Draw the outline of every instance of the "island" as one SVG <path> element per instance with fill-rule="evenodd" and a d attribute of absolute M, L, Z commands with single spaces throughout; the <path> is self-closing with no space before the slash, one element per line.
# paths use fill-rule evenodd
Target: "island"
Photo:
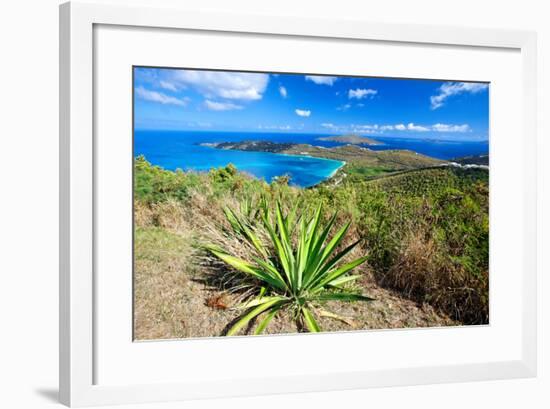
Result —
<path fill-rule="evenodd" d="M 199 145 L 217 149 L 264 152 L 291 155 L 306 156 L 344 161 L 346 165 L 342 170 L 352 168 L 362 168 L 377 169 L 387 171 L 403 170 L 420 168 L 440 165 L 445 162 L 437 159 L 408 150 L 386 150 L 374 151 L 367 148 L 351 144 L 332 147 L 314 146 L 309 144 L 287 143 L 280 143 L 271 141 L 247 140 L 246 141 L 232 142 L 203 143 Z"/>
<path fill-rule="evenodd" d="M 475 165 L 488 166 L 489 164 L 489 157 L 488 153 L 483 155 L 473 155 L 467 156 L 451 159 L 451 162 L 454 162 L 463 165 Z"/>
<path fill-rule="evenodd" d="M 327 141 L 344 143 L 356 145 L 383 145 L 383 143 L 374 139 L 358 135 L 350 134 L 351 135 L 332 136 L 324 137 L 320 137 L 316 139 L 322 141 Z"/>
<path fill-rule="evenodd" d="M 201 143 L 198 145 L 202 146 L 209 147 L 226 150 L 232 150 L 249 151 L 262 152 L 279 153 L 292 148 L 296 144 L 290 143 L 278 143 L 270 141 L 252 140 L 245 140 L 243 141 L 235 142 Z"/>

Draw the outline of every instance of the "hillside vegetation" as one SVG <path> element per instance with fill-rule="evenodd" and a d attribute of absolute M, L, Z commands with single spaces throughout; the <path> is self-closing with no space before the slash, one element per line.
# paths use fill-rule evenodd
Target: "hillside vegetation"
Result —
<path fill-rule="evenodd" d="M 337 186 L 326 183 L 310 189 L 300 189 L 289 186 L 287 177 L 268 183 L 240 173 L 231 165 L 205 173 L 169 171 L 151 165 L 143 156 L 135 159 L 135 179 L 136 319 L 135 324 L 138 338 L 218 335 L 235 315 L 229 307 L 238 299 L 247 295 L 236 290 L 230 271 L 203 252 L 203 243 L 218 242 L 234 250 L 243 260 L 250 256 L 229 235 L 219 234 L 229 227 L 223 208 L 255 208 L 262 200 L 272 203 L 279 201 L 286 212 L 294 205 L 304 209 L 314 209 L 322 205 L 322 221 L 326 224 L 334 211 L 338 209 L 335 224 L 352 223 L 340 248 L 359 242 L 349 254 L 350 259 L 368 256 L 367 262 L 356 268 L 361 278 L 352 285 L 378 301 L 350 306 L 334 301 L 330 301 L 331 310 L 349 316 L 354 328 L 380 328 L 488 323 L 488 235 L 488 170 L 439 167 L 413 170 L 414 166 L 435 166 L 439 161 L 404 151 L 397 156 L 382 150 L 355 161 L 359 147 L 338 147 L 339 154 L 348 156 L 347 176 Z M 275 320 L 269 332 L 290 332 L 294 330 L 283 317 Z M 200 283 L 206 290 L 199 300 L 181 294 L 197 290 Z M 350 329 L 343 324 L 325 322 L 322 317 L 319 324 L 328 329 Z M 197 319 L 200 314 L 206 315 L 208 324 Z M 185 289 L 184 293 L 173 294 L 178 291 L 174 286 Z"/>

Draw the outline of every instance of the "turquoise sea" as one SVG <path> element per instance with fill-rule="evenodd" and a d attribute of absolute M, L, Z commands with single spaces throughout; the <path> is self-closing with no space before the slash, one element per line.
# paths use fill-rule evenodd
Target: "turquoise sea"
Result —
<path fill-rule="evenodd" d="M 186 170 L 207 171 L 212 168 L 225 166 L 231 163 L 242 171 L 270 182 L 273 177 L 288 174 L 291 178 L 291 184 L 302 187 L 314 186 L 332 175 L 344 163 L 336 160 L 261 152 L 255 152 L 217 149 L 200 145 L 201 143 L 228 142 L 247 140 L 269 140 L 275 142 L 307 143 L 313 145 L 330 147 L 342 144 L 328 141 L 320 141 L 316 138 L 328 135 L 310 134 L 269 133 L 205 132 L 137 130 L 134 133 L 134 156 L 143 154 L 151 163 L 169 170 L 181 169 Z M 376 138 L 385 144 L 368 147 L 375 150 L 389 149 L 407 149 L 441 159 L 448 159 L 458 157 L 488 153 L 488 142 L 465 142 L 415 139 L 411 138 Z"/>

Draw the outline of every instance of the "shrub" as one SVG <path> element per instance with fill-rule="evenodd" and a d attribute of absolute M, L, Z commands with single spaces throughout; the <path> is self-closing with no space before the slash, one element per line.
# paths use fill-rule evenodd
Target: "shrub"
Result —
<path fill-rule="evenodd" d="M 200 176 L 194 173 L 178 170 L 174 172 L 165 170 L 160 167 L 151 165 L 143 156 L 139 156 L 135 159 L 134 190 L 134 194 L 136 198 L 149 204 L 167 200 L 168 199 L 185 200 L 188 196 L 190 190 L 199 184 Z"/>
<path fill-rule="evenodd" d="M 408 297 L 422 303 L 428 302 L 464 324 L 485 324 L 489 321 L 488 292 L 488 252 L 489 246 L 488 191 L 480 173 L 467 177 L 452 170 L 438 170 L 431 172 L 411 172 L 402 176 L 385 178 L 363 191 L 358 204 L 362 217 L 359 223 L 360 234 L 364 235 L 366 244 L 370 251 L 370 263 L 379 284 L 398 290 Z"/>

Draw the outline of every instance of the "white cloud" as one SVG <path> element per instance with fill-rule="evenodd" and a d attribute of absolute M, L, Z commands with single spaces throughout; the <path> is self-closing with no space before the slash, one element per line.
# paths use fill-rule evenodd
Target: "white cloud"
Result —
<path fill-rule="evenodd" d="M 135 89 L 135 94 L 140 98 L 144 100 L 161 103 L 161 104 L 170 105 L 186 106 L 190 100 L 187 98 L 181 99 L 164 94 L 156 91 L 148 90 L 141 86 L 140 86 Z"/>
<path fill-rule="evenodd" d="M 308 80 L 314 82 L 315 84 L 332 86 L 337 79 L 337 77 L 329 76 L 318 76 L 308 75 L 306 76 L 305 77 L 306 81 Z"/>
<path fill-rule="evenodd" d="M 377 94 L 377 90 L 371 89 L 359 89 L 360 88 L 353 90 L 354 89 L 350 89 L 348 92 L 348 98 L 351 99 L 355 98 L 356 99 L 362 99 L 370 96 L 373 97 Z"/>
<path fill-rule="evenodd" d="M 458 132 L 460 133 L 472 131 L 469 125 L 468 124 L 456 125 L 438 123 L 436 124 L 435 124 L 431 127 L 433 131 L 440 132 Z"/>
<path fill-rule="evenodd" d="M 381 133 L 379 127 L 379 125 L 375 124 L 365 124 L 363 125 L 352 125 L 351 127 L 351 131 L 355 133 L 365 133 L 370 134 Z"/>
<path fill-rule="evenodd" d="M 259 124 L 258 129 L 267 130 L 273 130 L 288 131 L 294 129 L 289 125 L 260 125 Z"/>
<path fill-rule="evenodd" d="M 280 94 L 283 98 L 287 98 L 288 92 L 287 94 L 287 90 L 284 86 L 280 86 L 279 88 L 279 92 Z"/>
<path fill-rule="evenodd" d="M 378 130 L 380 129 L 379 125 L 375 124 L 360 124 L 340 125 L 336 125 L 332 123 L 322 123 L 321 127 L 331 130 L 333 132 L 339 132 L 346 133 L 344 132 L 363 134 L 369 134 L 382 133 Z"/>
<path fill-rule="evenodd" d="M 244 73 L 213 71 L 181 70 L 173 70 L 171 73 L 171 82 L 177 84 L 177 86 L 191 86 L 207 98 L 220 98 L 242 100 L 257 100 L 261 99 L 269 81 L 269 75 L 257 73 Z"/>
<path fill-rule="evenodd" d="M 434 110 L 439 108 L 443 106 L 448 98 L 457 95 L 465 93 L 469 93 L 473 94 L 478 93 L 488 88 L 488 84 L 484 83 L 476 83 L 454 82 L 447 82 L 440 86 L 438 90 L 438 94 L 430 97 L 431 109 Z"/>
<path fill-rule="evenodd" d="M 383 134 L 386 132 L 398 131 L 399 132 L 427 132 L 460 133 L 471 132 L 471 127 L 467 124 L 461 124 L 463 125 L 437 123 L 433 125 L 418 125 L 411 122 L 406 125 L 402 123 L 398 124 L 359 124 L 337 125 L 330 123 L 322 123 L 321 127 L 328 129 L 335 132 L 348 132 L 364 134 Z"/>
<path fill-rule="evenodd" d="M 298 116 L 303 117 L 309 117 L 311 115 L 311 111 L 309 110 L 296 109 L 295 112 Z"/>
<path fill-rule="evenodd" d="M 178 87 L 173 83 L 168 81 L 160 80 L 159 82 L 159 86 L 164 89 L 175 92 L 178 91 Z"/>
<path fill-rule="evenodd" d="M 416 125 L 412 122 L 407 125 L 407 130 L 411 131 L 424 132 L 431 130 L 427 127 L 418 125 Z"/>
<path fill-rule="evenodd" d="M 238 105 L 228 102 L 218 102 L 209 100 L 205 100 L 204 104 L 209 110 L 218 111 L 238 110 L 243 108 L 242 106 Z"/>

